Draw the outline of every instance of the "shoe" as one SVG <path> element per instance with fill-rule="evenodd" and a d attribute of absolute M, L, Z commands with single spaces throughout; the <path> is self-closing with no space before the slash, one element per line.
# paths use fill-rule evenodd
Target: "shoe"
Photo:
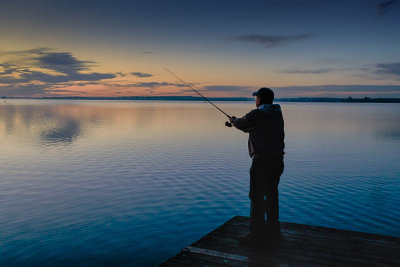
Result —
<path fill-rule="evenodd" d="M 244 236 L 239 237 L 238 242 L 239 240 L 239 245 L 245 247 L 255 247 L 262 246 L 263 244 L 264 239 L 263 239 L 262 235 L 257 235 L 257 236 L 253 234 L 249 234 Z"/>

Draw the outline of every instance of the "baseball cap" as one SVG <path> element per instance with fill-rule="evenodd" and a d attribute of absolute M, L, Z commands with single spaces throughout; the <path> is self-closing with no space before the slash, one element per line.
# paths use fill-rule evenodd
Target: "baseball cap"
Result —
<path fill-rule="evenodd" d="M 258 96 L 262 98 L 270 98 L 272 95 L 272 100 L 274 96 L 274 95 L 273 91 L 271 89 L 264 87 L 262 88 L 261 88 L 255 92 L 253 92 L 253 96 Z"/>

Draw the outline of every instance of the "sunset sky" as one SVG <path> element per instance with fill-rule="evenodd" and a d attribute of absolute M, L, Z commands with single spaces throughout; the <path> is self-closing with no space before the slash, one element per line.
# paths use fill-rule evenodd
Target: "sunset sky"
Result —
<path fill-rule="evenodd" d="M 228 1 L 222 0 L 182 1 L 156 1 L 152 0 L 122 1 L 88 1 L 62 0 L 54 1 L 0 0 L 0 96 L 38 97 L 45 96 L 132 96 L 195 95 L 163 68 L 167 68 L 207 96 L 232 97 L 251 97 L 251 92 L 263 86 L 272 88 L 278 97 L 400 97 L 400 0 L 337 0 L 333 1 L 303 0 Z"/>

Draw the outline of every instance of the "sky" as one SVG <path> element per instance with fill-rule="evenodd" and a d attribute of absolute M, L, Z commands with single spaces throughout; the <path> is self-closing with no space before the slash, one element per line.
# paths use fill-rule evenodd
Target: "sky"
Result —
<path fill-rule="evenodd" d="M 203 0 L 199 1 L 177 0 L 86 1 L 64 0 L 0 0 L 0 96 L 15 97 L 72 96 L 95 97 L 196 95 L 164 69 L 166 68 L 205 95 L 211 97 L 252 97 L 251 93 L 261 87 L 268 87 L 274 90 L 276 97 L 400 97 L 400 0 L 278 0 L 248 1 Z"/>

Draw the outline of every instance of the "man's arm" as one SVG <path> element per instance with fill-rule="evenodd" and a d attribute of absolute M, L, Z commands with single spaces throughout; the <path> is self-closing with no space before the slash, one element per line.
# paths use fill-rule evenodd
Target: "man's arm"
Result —
<path fill-rule="evenodd" d="M 255 110 L 253 110 L 241 118 L 237 118 L 233 116 L 229 119 L 233 126 L 234 126 L 238 129 L 244 132 L 249 133 L 251 129 L 255 124 L 256 120 L 256 115 L 257 111 Z"/>

